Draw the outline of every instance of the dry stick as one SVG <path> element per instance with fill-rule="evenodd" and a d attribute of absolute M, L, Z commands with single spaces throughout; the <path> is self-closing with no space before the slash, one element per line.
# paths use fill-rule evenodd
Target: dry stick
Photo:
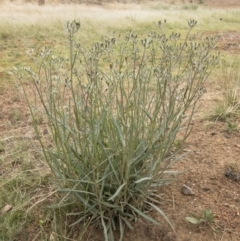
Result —
<path fill-rule="evenodd" d="M 41 231 L 39 231 L 32 241 L 35 241 L 36 239 L 39 235 Z"/>
<path fill-rule="evenodd" d="M 59 191 L 57 190 L 54 191 L 48 195 L 44 198 L 38 201 L 34 204 L 27 210 L 27 215 L 29 213 L 31 209 L 40 203 L 44 201 L 49 197 Z"/>
<path fill-rule="evenodd" d="M 222 241 L 226 232 L 224 228 L 223 233 L 223 234 L 220 241 Z"/>
<path fill-rule="evenodd" d="M 172 192 L 173 204 L 173 210 L 175 210 L 175 203 L 174 194 Z"/>

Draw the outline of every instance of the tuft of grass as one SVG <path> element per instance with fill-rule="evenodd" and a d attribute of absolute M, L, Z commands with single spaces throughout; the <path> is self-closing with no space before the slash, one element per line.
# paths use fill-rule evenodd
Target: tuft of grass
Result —
<path fill-rule="evenodd" d="M 174 162 L 180 158 L 173 150 L 177 134 L 181 132 L 183 143 L 191 131 L 191 121 L 196 108 L 197 101 L 204 94 L 204 82 L 218 61 L 218 56 L 210 54 L 215 46 L 214 39 L 208 38 L 201 40 L 189 38 L 191 30 L 198 24 L 195 20 L 188 21 L 189 29 L 186 36 L 182 41 L 179 33 L 172 33 L 167 36 L 164 32 L 165 21 L 157 23 L 159 30 L 151 32 L 147 38 L 140 39 L 132 30 L 124 38 L 118 37 L 103 37 L 103 42 L 97 42 L 89 47 L 85 47 L 80 43 L 76 43 L 74 38 L 81 24 L 75 21 L 66 23 L 69 43 L 69 62 L 64 58 L 53 55 L 50 48 L 46 47 L 38 53 L 36 62 L 39 66 L 36 73 L 28 67 L 19 68 L 19 76 L 22 81 L 22 85 L 30 110 L 35 132 L 38 138 L 44 157 L 54 176 L 53 181 L 63 195 L 62 200 L 52 207 L 59 208 L 75 205 L 70 215 L 76 219 L 71 225 L 72 227 L 90 219 L 92 225 L 101 226 L 106 241 L 114 239 L 114 230 L 118 229 L 122 241 L 125 228 L 133 229 L 132 222 L 140 217 L 155 224 L 160 224 L 148 214 L 149 209 L 154 209 L 172 226 L 165 214 L 157 205 L 159 196 L 155 194 L 156 188 L 166 184 L 171 180 L 165 176 L 172 173 L 168 169 Z M 43 138 L 41 127 L 35 119 L 36 111 L 44 115 L 50 132 L 47 138 Z M 24 80 L 27 76 L 31 78 L 33 94 L 29 94 L 29 88 Z M 29 99 L 35 92 L 35 101 L 33 104 Z"/>
<path fill-rule="evenodd" d="M 185 219 L 189 222 L 195 225 L 198 225 L 203 227 L 205 226 L 209 226 L 213 231 L 217 231 L 213 228 L 212 224 L 214 223 L 214 216 L 211 209 L 204 209 L 201 215 L 195 215 L 191 217 L 186 217 Z"/>
<path fill-rule="evenodd" d="M 1 228 L 1 234 L 5 237 L 3 240 L 11 238 L 20 231 L 22 226 L 19 224 L 24 220 L 22 219 L 25 214 L 24 204 L 30 197 L 28 196 L 34 185 L 33 180 L 31 177 L 29 169 L 31 164 L 26 161 L 28 155 L 27 151 L 29 147 L 29 142 L 24 142 L 24 140 L 19 141 L 18 144 L 15 142 L 11 143 L 11 138 L 7 140 L 1 142 L 4 143 L 4 152 L 0 153 L 1 161 L 0 160 L 1 168 L 1 177 L 0 188 L 1 192 L 0 201 L 0 206 L 2 209 L 6 205 L 11 205 L 12 209 L 0 217 Z"/>
<path fill-rule="evenodd" d="M 240 64 L 239 60 L 233 61 L 227 61 L 226 63 L 226 60 L 222 59 L 220 66 L 221 71 L 220 74 L 219 79 L 217 83 L 220 87 L 222 91 L 222 99 L 218 102 L 217 103 L 212 112 L 213 113 L 209 115 L 209 118 L 213 120 L 226 121 L 226 122 L 231 118 L 239 116 L 240 112 L 240 72 L 239 70 Z"/>
<path fill-rule="evenodd" d="M 234 122 L 231 120 L 227 120 L 227 127 L 226 128 L 227 132 L 231 133 L 239 131 L 238 130 L 238 124 Z"/>

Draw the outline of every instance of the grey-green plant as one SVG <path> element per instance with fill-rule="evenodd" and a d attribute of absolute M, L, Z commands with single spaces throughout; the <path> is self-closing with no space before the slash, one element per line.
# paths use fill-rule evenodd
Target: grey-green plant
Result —
<path fill-rule="evenodd" d="M 212 213 L 212 210 L 210 209 L 204 209 L 202 215 L 198 217 L 186 217 L 186 220 L 189 221 L 189 222 L 194 224 L 207 223 L 209 222 L 210 223 L 214 221 L 214 217 Z"/>
<path fill-rule="evenodd" d="M 171 225 L 169 220 L 161 209 L 159 199 L 161 195 L 160 187 L 170 183 L 175 178 L 171 175 L 177 173 L 168 170 L 174 163 L 183 157 L 172 150 L 177 136 L 184 142 L 192 129 L 192 119 L 197 107 L 198 100 L 204 94 L 204 84 L 206 80 L 218 61 L 218 54 L 212 54 L 215 44 L 214 38 L 194 39 L 191 35 L 191 31 L 198 24 L 194 19 L 188 22 L 189 30 L 184 38 L 178 33 L 165 34 L 164 29 L 165 22 L 157 22 L 157 30 L 142 38 L 132 31 L 128 32 L 125 38 L 117 37 L 103 37 L 102 42 L 93 43 L 89 48 L 75 42 L 74 38 L 80 27 L 80 23 L 73 21 L 66 24 L 69 43 L 69 58 L 58 57 L 53 54 L 50 48 L 45 48 L 37 53 L 37 72 L 27 67 L 22 67 L 19 73 L 25 95 L 29 105 L 35 131 L 41 146 L 43 156 L 51 169 L 54 176 L 53 181 L 62 195 L 62 199 L 54 206 L 59 208 L 67 206 L 75 207 L 68 215 L 75 217 L 75 221 L 72 226 L 82 222 L 91 220 L 91 225 L 100 226 L 103 230 L 105 241 L 114 239 L 114 230 L 119 230 L 119 240 L 123 239 L 124 231 L 126 227 L 133 229 L 133 222 L 141 218 L 156 224 L 160 223 L 149 215 L 150 210 L 154 210 L 161 215 Z M 43 135 L 42 127 L 35 118 L 42 115 L 49 134 Z M 25 80 L 30 76 L 31 82 Z"/>
<path fill-rule="evenodd" d="M 206 225 L 210 227 L 215 231 L 216 231 L 212 226 L 212 225 L 214 222 L 214 216 L 211 209 L 209 209 L 205 208 L 200 216 L 197 216 L 195 215 L 191 217 L 186 217 L 185 219 L 189 222 L 195 225 L 201 225 L 206 226 Z"/>

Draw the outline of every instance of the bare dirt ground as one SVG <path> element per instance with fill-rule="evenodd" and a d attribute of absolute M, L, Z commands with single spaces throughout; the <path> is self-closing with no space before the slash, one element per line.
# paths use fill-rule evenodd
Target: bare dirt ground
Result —
<path fill-rule="evenodd" d="M 156 218 L 162 223 L 162 226 L 156 226 L 140 222 L 136 224 L 133 231 L 127 231 L 124 241 L 212 241 L 210 240 L 235 241 L 240 240 L 240 181 L 237 175 L 240 175 L 240 132 L 229 133 L 226 127 L 226 123 L 208 121 L 203 116 L 207 111 L 214 98 L 219 95 L 221 91 L 213 85 L 209 83 L 207 87 L 207 92 L 201 101 L 202 105 L 194 120 L 194 128 L 186 143 L 184 150 L 190 152 L 184 160 L 175 165 L 174 169 L 181 170 L 186 172 L 178 177 L 179 181 L 170 186 L 166 186 L 158 191 L 164 194 L 161 208 L 171 221 L 175 229 L 175 233 L 160 216 Z M 236 54 L 240 54 L 240 32 L 226 32 L 220 36 L 219 48 L 223 50 Z M 186 221 L 185 217 L 196 214 L 200 215 L 207 208 L 211 209 L 215 218 L 215 222 L 211 226 L 198 225 L 194 225 Z M 16 95 L 16 99 L 11 102 L 2 103 L 0 107 L 2 111 L 0 115 L 0 131 L 2 131 L 1 122 L 9 122 L 9 115 L 7 112 L 10 108 L 14 108 L 15 104 L 23 105 Z M 240 7 L 240 0 L 212 0 L 205 3 L 207 6 L 220 8 L 235 7 Z M 86 238 L 90 240 L 103 241 L 102 230 L 97 231 L 90 228 Z M 194 195 L 188 196 L 182 194 L 181 189 L 184 184 L 192 188 Z M 226 177 L 225 173 L 228 170 L 229 166 L 233 167 L 235 176 Z M 4 100 L 4 87 L 0 93 Z"/>

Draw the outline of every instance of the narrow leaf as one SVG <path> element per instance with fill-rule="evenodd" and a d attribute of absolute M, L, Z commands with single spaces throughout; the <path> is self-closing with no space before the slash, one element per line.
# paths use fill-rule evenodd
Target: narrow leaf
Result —
<path fill-rule="evenodd" d="M 128 227 L 129 229 L 133 230 L 133 226 L 131 224 L 128 220 L 127 218 L 121 217 L 121 218 L 125 223 Z"/>
<path fill-rule="evenodd" d="M 70 189 L 66 188 L 68 189 L 59 189 L 59 192 L 67 192 L 71 193 L 69 192 L 79 193 L 88 194 L 93 196 L 97 196 L 95 194 L 87 191 L 81 190 Z"/>
<path fill-rule="evenodd" d="M 114 124 L 117 129 L 119 136 L 119 138 L 123 146 L 125 146 L 125 141 L 124 140 L 122 131 L 119 125 L 115 119 L 113 117 L 113 122 Z"/>
<path fill-rule="evenodd" d="M 172 228 L 174 231 L 174 228 L 171 223 L 170 221 L 162 210 L 155 205 L 149 202 L 145 202 L 148 204 L 161 214 L 168 223 Z"/>
<path fill-rule="evenodd" d="M 79 223 L 87 217 L 87 215 L 86 215 L 84 216 L 83 216 L 73 223 L 70 224 L 69 227 L 72 227 Z"/>
<path fill-rule="evenodd" d="M 157 225 L 160 225 L 157 221 L 152 218 L 141 211 L 133 206 L 129 204 L 128 204 L 136 213 L 142 217 L 150 222 L 151 222 Z"/>
<path fill-rule="evenodd" d="M 115 210 L 119 209 L 119 206 L 111 204 L 111 203 L 103 201 L 100 200 L 100 203 L 104 206 L 108 207 L 109 208 L 114 208 Z"/>
<path fill-rule="evenodd" d="M 140 182 L 152 180 L 152 178 L 150 177 L 145 177 L 140 179 L 136 181 L 134 182 L 136 183 L 140 183 Z"/>
<path fill-rule="evenodd" d="M 119 241 L 122 241 L 123 240 L 124 232 L 124 225 L 122 223 L 122 219 L 120 214 L 119 217 L 119 222 L 120 236 Z"/>
<path fill-rule="evenodd" d="M 112 196 L 112 197 L 109 198 L 108 201 L 115 199 L 118 195 L 122 189 L 126 184 L 127 183 L 123 183 Z"/>
<path fill-rule="evenodd" d="M 104 231 L 103 230 L 104 236 L 104 240 L 106 241 L 110 240 L 108 238 L 108 234 L 106 233 L 108 233 L 106 225 L 102 216 L 101 214 L 101 221 Z"/>
<path fill-rule="evenodd" d="M 193 217 L 186 217 L 185 219 L 189 222 L 193 224 L 198 224 L 202 221 L 198 219 Z"/>

